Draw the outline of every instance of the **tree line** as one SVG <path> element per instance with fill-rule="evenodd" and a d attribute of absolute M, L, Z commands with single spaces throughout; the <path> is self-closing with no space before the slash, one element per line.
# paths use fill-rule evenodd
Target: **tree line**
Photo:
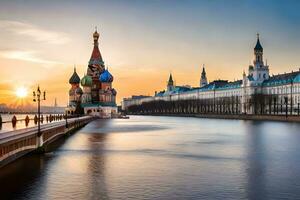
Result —
<path fill-rule="evenodd" d="M 281 98 L 277 95 L 253 94 L 247 100 L 243 105 L 242 102 L 242 96 L 221 97 L 205 99 L 196 99 L 174 100 L 157 100 L 146 102 L 141 103 L 143 104 L 128 106 L 125 112 L 129 114 L 229 114 L 245 114 L 242 110 L 246 110 L 248 114 L 250 110 L 252 114 L 261 115 L 299 115 L 299 103 L 295 104 L 288 96 Z"/>

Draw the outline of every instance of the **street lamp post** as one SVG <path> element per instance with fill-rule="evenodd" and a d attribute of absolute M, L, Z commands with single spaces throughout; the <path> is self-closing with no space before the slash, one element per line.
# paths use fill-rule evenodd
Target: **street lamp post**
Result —
<path fill-rule="evenodd" d="M 46 100 L 46 93 L 45 91 L 41 92 L 39 85 L 36 91 L 33 91 L 33 101 L 38 103 L 38 135 L 37 133 L 38 137 L 38 145 L 39 147 L 42 146 L 43 143 L 42 138 L 42 134 L 40 128 L 40 102 L 41 100 Z M 42 99 L 41 98 L 42 96 Z"/>

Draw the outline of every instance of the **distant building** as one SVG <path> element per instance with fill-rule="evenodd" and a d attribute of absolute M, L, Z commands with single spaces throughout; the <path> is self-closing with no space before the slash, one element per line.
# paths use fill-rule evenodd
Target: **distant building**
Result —
<path fill-rule="evenodd" d="M 131 97 L 127 98 L 123 98 L 123 101 L 121 103 L 121 109 L 124 110 L 126 109 L 124 108 L 128 108 L 130 105 L 135 104 L 136 99 L 137 100 L 147 98 L 152 96 L 140 95 L 134 95 Z"/>
<path fill-rule="evenodd" d="M 112 83 L 114 79 L 112 75 L 107 68 L 105 68 L 104 62 L 100 53 L 98 40 L 99 38 L 99 34 L 96 29 L 93 35 L 94 45 L 91 57 L 88 64 L 87 72 L 81 80 L 77 73 L 75 67 L 73 74 L 69 80 L 71 87 L 69 91 L 69 105 L 66 110 L 69 114 L 82 113 L 97 116 L 104 118 L 110 118 L 117 114 L 116 97 L 117 91 L 112 87 Z M 81 83 L 82 89 L 81 89 L 80 85 Z"/>
<path fill-rule="evenodd" d="M 171 91 L 174 90 L 174 83 L 171 72 L 169 78 L 167 85 L 167 91 Z"/>
<path fill-rule="evenodd" d="M 175 86 L 173 83 L 173 77 L 170 75 L 166 91 L 162 91 L 155 94 L 155 96 L 142 98 L 135 100 L 128 101 L 124 109 L 129 110 L 134 107 L 135 111 L 137 110 L 146 109 L 142 105 L 148 102 L 158 101 L 165 102 L 171 101 L 174 102 L 182 100 L 193 100 L 198 101 L 194 104 L 200 112 L 211 113 L 243 113 L 247 114 L 282 113 L 299 113 L 300 103 L 300 71 L 291 72 L 287 73 L 270 76 L 269 71 L 269 66 L 263 60 L 263 48 L 260 42 L 259 34 L 257 36 L 257 40 L 254 49 L 254 56 L 253 63 L 248 68 L 248 75 L 244 72 L 241 79 L 236 81 L 216 80 L 208 83 L 204 66 L 203 68 L 200 80 L 200 87 L 191 87 Z M 167 104 L 169 106 L 175 104 Z"/>
<path fill-rule="evenodd" d="M 203 67 L 200 80 L 200 87 L 202 87 L 208 84 L 207 78 L 206 75 L 205 68 L 203 65 Z"/>

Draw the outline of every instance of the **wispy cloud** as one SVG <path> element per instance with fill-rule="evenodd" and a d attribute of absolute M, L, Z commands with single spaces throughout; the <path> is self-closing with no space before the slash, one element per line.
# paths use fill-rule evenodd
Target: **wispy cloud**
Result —
<path fill-rule="evenodd" d="M 0 20 L 0 28 L 11 32 L 14 34 L 31 37 L 33 39 L 39 42 L 44 42 L 52 44 L 64 44 L 69 42 L 70 38 L 66 33 L 47 30 L 32 24 L 16 21 L 4 20 Z"/>
<path fill-rule="evenodd" d="M 62 64 L 62 63 L 54 61 L 43 59 L 39 57 L 38 57 L 37 53 L 33 51 L 29 51 L 13 50 L 9 50 L 5 51 L 0 51 L 0 56 L 4 58 L 11 59 L 26 61 L 31 62 L 44 64 L 49 65 L 58 64 Z"/>

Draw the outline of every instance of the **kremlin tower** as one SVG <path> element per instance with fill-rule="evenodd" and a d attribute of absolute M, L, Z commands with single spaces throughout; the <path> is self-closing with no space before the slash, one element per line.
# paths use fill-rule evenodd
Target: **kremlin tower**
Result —
<path fill-rule="evenodd" d="M 174 83 L 171 72 L 169 78 L 167 85 L 167 91 L 172 91 L 174 88 Z"/>
<path fill-rule="evenodd" d="M 207 79 L 204 64 L 203 67 L 200 80 L 200 87 L 203 87 L 208 84 L 208 83 Z"/>
<path fill-rule="evenodd" d="M 68 82 L 71 84 L 71 88 L 69 92 L 69 105 L 66 111 L 69 114 L 78 114 L 79 110 L 81 110 L 86 114 L 97 116 L 104 118 L 108 118 L 112 117 L 117 114 L 116 97 L 117 91 L 112 87 L 112 83 L 114 79 L 112 74 L 105 67 L 99 48 L 99 34 L 96 29 L 93 35 L 94 47 L 90 59 L 88 63 L 87 74 L 85 74 L 81 80 L 77 73 L 75 67 L 73 74 Z M 81 84 L 83 91 L 80 87 L 79 84 Z M 78 105 L 79 106 L 83 109 L 78 109 Z"/>

